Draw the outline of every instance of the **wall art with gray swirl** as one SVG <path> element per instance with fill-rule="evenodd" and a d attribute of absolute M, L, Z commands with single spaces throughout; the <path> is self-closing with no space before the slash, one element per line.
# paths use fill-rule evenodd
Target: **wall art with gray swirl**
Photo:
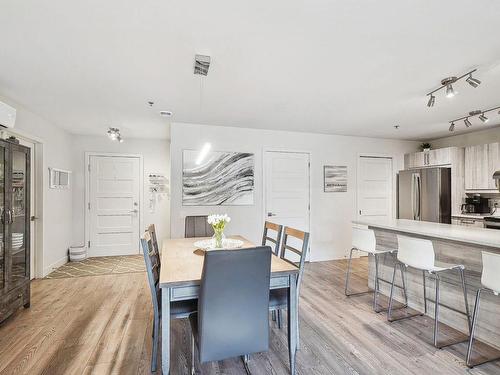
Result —
<path fill-rule="evenodd" d="M 196 163 L 200 151 L 188 150 L 183 150 L 183 190 L 182 201 L 183 205 L 195 206 L 232 205 L 252 205 L 254 202 L 254 154 L 249 153 L 231 152 L 209 152 L 202 162 Z"/>

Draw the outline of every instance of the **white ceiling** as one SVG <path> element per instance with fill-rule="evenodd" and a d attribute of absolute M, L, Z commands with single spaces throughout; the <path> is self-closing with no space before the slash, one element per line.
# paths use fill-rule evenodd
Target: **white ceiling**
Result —
<path fill-rule="evenodd" d="M 158 111 L 165 109 L 174 111 L 171 121 L 247 127 L 410 139 L 432 138 L 449 135 L 447 121 L 471 111 L 500 105 L 500 48 L 499 37 L 500 2 L 495 0 L 381 1 L 311 0 L 240 1 L 102 0 L 71 1 L 0 0 L 0 94 L 11 98 L 76 134 L 104 134 L 109 124 L 121 128 L 124 137 L 168 137 L 168 119 L 158 117 Z M 463 73 L 475 67 L 483 84 L 476 90 L 464 83 L 457 84 L 459 95 L 450 100 L 438 93 L 435 108 L 426 108 L 426 95 L 444 77 Z M 194 53 L 210 54 L 212 61 L 208 77 L 193 76 Z M 145 104 L 150 98 L 156 102 L 152 109 Z M 500 123 L 500 115 L 496 115 L 490 126 Z M 472 130 L 486 127 L 477 121 Z"/>

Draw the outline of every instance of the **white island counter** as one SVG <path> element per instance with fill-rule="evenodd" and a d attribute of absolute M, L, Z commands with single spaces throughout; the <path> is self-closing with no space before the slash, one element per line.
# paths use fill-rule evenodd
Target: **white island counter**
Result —
<path fill-rule="evenodd" d="M 480 246 L 496 248 L 500 250 L 500 230 L 488 229 L 455 225 L 400 219 L 394 219 L 390 220 L 373 221 L 367 220 L 357 220 L 353 221 L 354 224 L 365 225 L 370 227 L 394 231 L 403 234 L 409 234 L 427 237 L 464 243 Z"/>
<path fill-rule="evenodd" d="M 352 224 L 366 226 L 374 230 L 377 241 L 377 247 L 381 249 L 397 249 L 397 235 L 429 239 L 432 240 L 438 262 L 464 265 L 470 312 L 472 311 L 476 292 L 481 286 L 482 260 L 481 256 L 482 250 L 500 254 L 500 230 L 473 227 L 398 219 L 377 221 L 365 220 L 355 220 Z M 498 298 L 486 299 L 481 302 L 482 310 L 481 323 L 482 327 L 478 327 L 477 338 L 500 350 L 500 319 L 498 319 L 499 303 Z M 458 272 L 450 272 L 441 277 L 441 299 L 442 303 L 460 311 L 464 311 L 463 296 Z M 423 281 L 421 272 L 408 268 L 406 272 L 409 305 L 416 310 L 423 311 Z M 467 324 L 464 316 L 444 307 L 441 311 L 441 321 L 465 334 L 467 333 Z M 391 280 L 394 262 L 392 256 L 388 255 L 381 258 L 379 268 L 384 279 Z M 428 310 L 430 316 L 433 310 L 434 285 L 433 275 L 426 274 L 427 286 Z M 369 283 L 372 288 L 375 268 L 374 261 L 370 258 Z M 380 283 L 383 294 L 388 295 L 390 286 L 385 283 Z M 401 295 L 398 300 L 402 301 Z"/>

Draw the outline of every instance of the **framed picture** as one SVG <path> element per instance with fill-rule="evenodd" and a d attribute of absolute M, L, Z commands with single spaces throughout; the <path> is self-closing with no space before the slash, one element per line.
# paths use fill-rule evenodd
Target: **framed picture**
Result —
<path fill-rule="evenodd" d="M 336 166 L 324 165 L 324 192 L 347 192 L 347 166 Z"/>
<path fill-rule="evenodd" d="M 182 204 L 186 206 L 244 205 L 254 205 L 254 154 L 238 152 L 225 152 L 215 151 L 209 152 L 202 161 L 198 160 L 199 151 L 191 150 L 183 150 L 183 169 L 182 184 L 183 188 L 182 197 Z"/>

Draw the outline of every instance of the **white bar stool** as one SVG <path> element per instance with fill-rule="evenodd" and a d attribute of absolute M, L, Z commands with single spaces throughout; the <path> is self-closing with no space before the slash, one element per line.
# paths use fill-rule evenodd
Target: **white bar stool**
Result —
<path fill-rule="evenodd" d="M 350 253 L 346 275 L 345 290 L 345 295 L 349 297 L 359 295 L 370 293 L 374 292 L 373 305 L 373 310 L 376 312 L 386 311 L 386 309 L 378 309 L 378 296 L 380 292 L 380 286 L 379 281 L 382 281 L 391 284 L 391 282 L 379 277 L 379 255 L 388 253 L 392 254 L 396 252 L 396 250 L 376 250 L 376 238 L 373 230 L 364 228 L 352 227 L 352 247 Z M 349 291 L 349 283 L 351 267 L 352 255 L 354 250 L 360 251 L 368 254 L 374 256 L 375 264 L 375 276 L 374 281 L 375 289 L 361 292 L 351 293 Z M 403 286 L 395 286 L 404 290 L 404 294 L 406 298 L 406 289 L 404 283 L 404 277 L 403 280 Z"/>
<path fill-rule="evenodd" d="M 396 272 L 396 268 L 403 270 L 403 266 L 406 268 L 410 267 L 422 271 L 423 278 L 424 298 L 424 310 L 427 314 L 427 301 L 425 277 L 426 272 L 434 276 L 435 282 L 435 291 L 434 336 L 433 340 L 435 347 L 440 348 L 456 344 L 466 340 L 439 345 L 438 341 L 439 319 L 440 295 L 440 273 L 457 270 L 460 275 L 464 297 L 465 309 L 465 313 L 452 307 L 443 305 L 445 307 L 459 313 L 466 315 L 468 324 L 468 331 L 471 332 L 471 326 L 468 302 L 467 301 L 467 293 L 464 275 L 464 266 L 457 264 L 444 264 L 436 265 L 434 248 L 431 240 L 428 240 L 398 235 L 398 246 L 397 261 L 394 266 L 388 313 L 388 321 L 392 322 L 417 316 L 425 315 L 421 313 L 401 317 L 396 319 L 392 318 L 393 290 Z"/>
<path fill-rule="evenodd" d="M 482 292 L 488 292 L 498 296 L 500 293 L 500 254 L 498 254 L 482 251 L 482 263 L 483 267 L 481 279 L 481 283 L 483 287 L 478 290 L 476 296 L 475 304 L 472 321 L 472 325 L 466 359 L 467 366 L 471 368 L 478 365 L 500 359 L 500 357 L 486 360 L 478 363 L 472 364 L 471 360 L 471 356 L 473 348 L 474 333 L 476 328 L 477 318 L 479 310 L 480 296 Z"/>

